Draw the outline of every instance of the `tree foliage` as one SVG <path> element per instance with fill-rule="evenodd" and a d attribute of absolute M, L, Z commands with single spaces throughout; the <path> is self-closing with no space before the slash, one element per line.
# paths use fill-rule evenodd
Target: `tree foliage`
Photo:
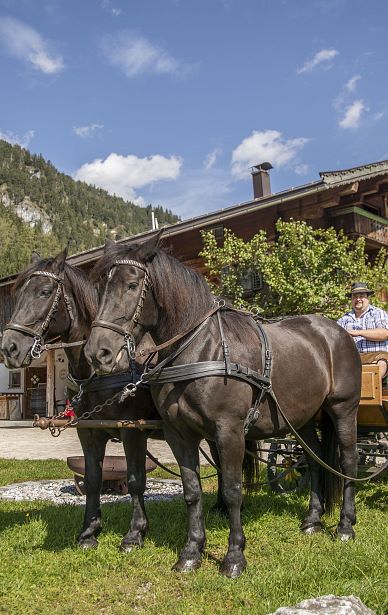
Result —
<path fill-rule="evenodd" d="M 253 308 L 266 317 L 291 314 L 321 313 L 332 318 L 338 318 L 349 306 L 347 295 L 352 281 L 361 280 L 377 291 L 387 291 L 387 251 L 382 249 L 372 263 L 365 252 L 365 238 L 353 240 L 332 228 L 324 229 L 314 229 L 303 221 L 286 222 L 279 219 L 276 225 L 277 239 L 272 243 L 268 241 L 265 231 L 260 230 L 249 242 L 245 242 L 225 228 L 224 245 L 219 247 L 213 233 L 202 232 L 204 247 L 201 254 L 209 271 L 209 277 L 215 293 L 230 297 L 235 305 Z M 249 271 L 261 272 L 264 286 L 260 292 L 247 294 L 242 281 Z M 373 299 L 374 304 L 387 308 L 387 304 L 377 295 Z"/>

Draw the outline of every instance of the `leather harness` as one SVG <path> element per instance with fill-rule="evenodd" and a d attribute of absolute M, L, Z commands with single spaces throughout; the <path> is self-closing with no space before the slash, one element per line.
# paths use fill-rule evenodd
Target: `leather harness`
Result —
<path fill-rule="evenodd" d="M 131 381 L 124 386 L 121 398 L 123 401 L 128 395 L 134 396 L 138 386 L 147 383 L 161 384 L 178 382 L 205 377 L 216 376 L 230 377 L 242 380 L 257 389 L 256 399 L 244 422 L 244 431 L 246 435 L 252 425 L 260 416 L 259 407 L 265 395 L 271 391 L 271 370 L 272 358 L 268 339 L 264 330 L 260 323 L 255 320 L 261 343 L 262 363 L 262 374 L 238 363 L 230 361 L 229 347 L 226 340 L 221 318 L 221 311 L 237 311 L 233 308 L 225 306 L 225 302 L 214 299 L 214 305 L 198 324 L 194 325 L 190 330 L 178 335 L 162 344 L 136 352 L 135 343 L 132 333 L 139 320 L 148 288 L 152 288 L 152 283 L 146 265 L 137 261 L 124 259 L 118 259 L 113 264 L 109 273 L 108 282 L 111 277 L 113 267 L 120 265 L 129 265 L 140 269 L 145 272 L 140 297 L 128 329 L 107 320 L 96 320 L 92 323 L 92 327 L 102 327 L 116 332 L 124 336 L 124 347 L 127 346 L 129 359 L 133 359 L 138 355 L 147 353 L 151 359 L 160 350 L 169 346 L 190 333 L 189 337 L 175 350 L 153 368 L 148 370 L 146 361 L 145 369 L 138 382 Z M 224 361 L 205 361 L 173 366 L 166 366 L 184 351 L 204 328 L 213 314 L 217 315 Z M 253 317 L 250 313 L 243 313 Z"/>

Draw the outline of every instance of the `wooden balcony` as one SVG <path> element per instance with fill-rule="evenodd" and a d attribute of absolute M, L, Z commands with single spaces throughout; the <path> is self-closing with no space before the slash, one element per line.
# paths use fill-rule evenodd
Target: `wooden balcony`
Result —
<path fill-rule="evenodd" d="M 388 247 L 388 220 L 384 218 L 371 213 L 356 206 L 355 206 L 330 211 L 331 223 L 338 232 L 341 228 L 346 235 L 356 238 L 360 236 L 365 237 L 367 246 L 374 249 L 381 247 Z"/>

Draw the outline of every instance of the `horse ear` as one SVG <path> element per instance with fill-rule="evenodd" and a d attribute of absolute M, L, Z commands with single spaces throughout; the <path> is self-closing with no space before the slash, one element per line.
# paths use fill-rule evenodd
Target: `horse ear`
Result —
<path fill-rule="evenodd" d="M 40 254 L 36 251 L 33 251 L 31 255 L 31 264 L 34 264 L 38 262 L 41 258 Z"/>
<path fill-rule="evenodd" d="M 52 264 L 53 272 L 56 273 L 62 273 L 64 269 L 67 256 L 68 252 L 68 244 L 63 251 L 56 256 L 53 260 Z"/>
<path fill-rule="evenodd" d="M 105 238 L 104 253 L 106 253 L 110 251 L 113 247 L 115 245 L 116 245 L 114 241 L 108 238 Z"/>
<path fill-rule="evenodd" d="M 155 254 L 156 249 L 158 248 L 162 233 L 163 233 L 163 228 L 156 233 L 149 239 L 145 241 L 139 246 L 138 253 L 138 257 L 140 260 L 147 261 L 151 260 Z"/>

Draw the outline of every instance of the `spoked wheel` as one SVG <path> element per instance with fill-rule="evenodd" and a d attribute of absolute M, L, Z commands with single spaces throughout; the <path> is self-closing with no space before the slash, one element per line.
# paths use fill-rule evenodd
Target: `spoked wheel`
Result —
<path fill-rule="evenodd" d="M 275 493 L 285 493 L 294 491 L 301 493 L 306 490 L 309 484 L 309 473 L 303 450 L 294 442 L 272 442 L 269 449 L 268 455 L 267 476 L 271 489 Z"/>
<path fill-rule="evenodd" d="M 115 480 L 107 480 L 103 481 L 102 488 L 102 493 L 105 494 L 125 495 L 128 494 L 128 487 L 126 479 L 119 479 Z M 78 495 L 86 495 L 86 491 L 85 487 L 84 476 L 74 475 L 74 481 L 76 490 Z"/>
<path fill-rule="evenodd" d="M 75 488 L 79 496 L 80 495 L 86 495 L 86 492 L 84 482 L 84 476 L 74 475 L 74 478 Z"/>

